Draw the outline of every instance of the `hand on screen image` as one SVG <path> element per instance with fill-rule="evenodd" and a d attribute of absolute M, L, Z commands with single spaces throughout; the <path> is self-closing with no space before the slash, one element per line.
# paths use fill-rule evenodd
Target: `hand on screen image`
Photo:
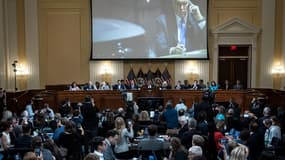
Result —
<path fill-rule="evenodd" d="M 186 48 L 182 45 L 178 44 L 177 46 L 173 47 L 170 48 L 169 53 L 171 55 L 175 54 L 179 54 L 182 55 L 186 50 Z"/>
<path fill-rule="evenodd" d="M 199 5 L 194 4 L 189 0 L 171 0 L 172 10 L 163 12 L 163 14 L 159 15 L 156 20 L 157 22 L 156 28 L 157 26 L 155 37 L 154 51 L 157 57 L 165 56 L 167 53 L 171 55 L 176 54 L 181 54 L 192 51 L 196 50 L 207 49 L 207 39 L 206 20 L 202 14 L 201 14 Z"/>

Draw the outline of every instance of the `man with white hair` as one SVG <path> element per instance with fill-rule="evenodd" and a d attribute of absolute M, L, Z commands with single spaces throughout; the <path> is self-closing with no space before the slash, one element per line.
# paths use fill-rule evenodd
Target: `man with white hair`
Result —
<path fill-rule="evenodd" d="M 189 130 L 188 125 L 188 118 L 187 117 L 183 115 L 184 116 L 179 116 L 178 121 L 181 127 L 180 128 L 178 132 L 178 137 L 181 138 L 182 138 L 183 134 Z"/>
<path fill-rule="evenodd" d="M 188 160 L 192 160 L 194 157 L 198 156 L 202 156 L 203 154 L 202 148 L 199 146 L 193 146 L 189 148 L 188 153 Z"/>

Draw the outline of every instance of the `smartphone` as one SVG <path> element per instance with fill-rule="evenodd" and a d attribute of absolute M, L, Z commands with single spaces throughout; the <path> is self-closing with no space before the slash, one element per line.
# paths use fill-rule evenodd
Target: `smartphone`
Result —
<path fill-rule="evenodd" d="M 128 120 L 128 125 L 132 125 L 132 121 L 130 120 Z"/>
<path fill-rule="evenodd" d="M 34 151 L 37 157 L 39 157 L 41 153 L 41 149 L 39 148 L 35 148 L 35 151 Z"/>
<path fill-rule="evenodd" d="M 219 140 L 221 141 L 220 142 L 223 144 L 227 144 L 228 140 L 227 138 L 223 138 Z"/>
<path fill-rule="evenodd" d="M 155 112 L 154 111 L 150 111 L 150 118 L 154 118 L 155 114 Z"/>

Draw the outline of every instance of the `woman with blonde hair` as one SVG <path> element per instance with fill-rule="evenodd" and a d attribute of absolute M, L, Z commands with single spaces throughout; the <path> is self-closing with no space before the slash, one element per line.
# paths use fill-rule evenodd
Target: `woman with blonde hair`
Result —
<path fill-rule="evenodd" d="M 141 111 L 141 112 L 139 116 L 139 121 L 150 121 L 149 113 L 145 110 Z"/>
<path fill-rule="evenodd" d="M 128 142 L 129 144 L 129 138 L 133 138 L 134 136 L 133 126 L 132 122 L 128 123 L 128 128 L 126 128 L 126 125 L 124 119 L 121 117 L 117 117 L 115 120 L 115 129 L 113 129 L 119 133 L 119 139 L 114 149 L 116 156 L 119 159 L 127 159 L 132 158 L 132 154 L 129 151 Z"/>
<path fill-rule="evenodd" d="M 236 147 L 231 151 L 230 158 L 230 160 L 246 160 L 248 156 L 249 152 L 249 151 L 247 147 L 243 145 L 240 145 Z"/>

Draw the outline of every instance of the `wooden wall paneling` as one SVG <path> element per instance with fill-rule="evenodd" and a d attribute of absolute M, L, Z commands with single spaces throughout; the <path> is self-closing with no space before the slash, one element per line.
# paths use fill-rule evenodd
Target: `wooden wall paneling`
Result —
<path fill-rule="evenodd" d="M 65 84 L 74 81 L 81 83 L 87 82 L 89 79 L 89 72 L 90 42 L 90 18 L 89 13 L 90 9 L 88 0 L 81 0 L 83 1 L 75 0 L 70 1 L 62 0 L 57 1 L 51 0 L 39 0 L 39 20 L 40 42 L 40 71 L 41 87 L 50 84 Z"/>

